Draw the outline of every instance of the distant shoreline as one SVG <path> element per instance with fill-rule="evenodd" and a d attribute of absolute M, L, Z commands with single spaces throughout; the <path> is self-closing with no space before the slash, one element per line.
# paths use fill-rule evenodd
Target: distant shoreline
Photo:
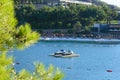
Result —
<path fill-rule="evenodd" d="M 112 39 L 98 38 L 99 39 L 95 38 L 97 39 L 93 38 L 73 38 L 59 37 L 52 37 L 54 38 L 48 37 L 41 37 L 40 40 L 45 41 L 73 41 L 86 42 L 94 42 L 107 43 L 120 43 L 120 39 Z"/>
<path fill-rule="evenodd" d="M 84 34 L 84 33 L 75 34 L 61 33 L 43 33 L 45 34 L 41 34 L 42 38 L 75 38 L 88 39 L 120 39 L 120 33 L 88 33 Z"/>

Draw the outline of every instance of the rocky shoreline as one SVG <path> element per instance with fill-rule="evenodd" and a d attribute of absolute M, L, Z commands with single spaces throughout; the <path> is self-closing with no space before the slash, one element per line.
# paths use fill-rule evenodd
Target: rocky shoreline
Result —
<path fill-rule="evenodd" d="M 45 38 L 78 38 L 87 39 L 85 38 L 94 39 L 120 39 L 120 34 L 118 33 L 98 33 L 100 34 L 96 33 L 82 34 L 75 34 L 61 33 L 58 34 L 57 32 L 56 34 L 52 33 L 44 33 L 40 35 Z"/>

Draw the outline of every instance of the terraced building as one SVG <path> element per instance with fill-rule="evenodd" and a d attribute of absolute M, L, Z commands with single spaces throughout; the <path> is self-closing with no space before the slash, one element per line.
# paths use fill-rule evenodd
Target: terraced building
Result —
<path fill-rule="evenodd" d="M 80 4 L 91 5 L 91 0 L 15 0 L 15 2 L 19 2 L 21 4 L 31 4 L 29 3 L 37 4 L 42 4 L 51 5 L 55 5 L 64 3 L 68 4 L 66 3 L 71 3 Z"/>

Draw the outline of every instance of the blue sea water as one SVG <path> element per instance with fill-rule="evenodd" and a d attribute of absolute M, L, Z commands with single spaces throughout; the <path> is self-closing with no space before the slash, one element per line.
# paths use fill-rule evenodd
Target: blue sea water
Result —
<path fill-rule="evenodd" d="M 23 51 L 15 50 L 12 52 L 10 52 L 10 55 L 13 55 L 15 59 L 15 62 L 19 62 L 20 64 L 15 66 L 16 70 L 18 71 L 24 68 L 30 71 L 34 71 L 34 67 L 33 62 L 34 62 L 38 61 L 43 63 L 47 66 L 46 67 L 50 65 L 48 64 L 52 64 L 56 67 L 57 67 L 64 72 L 65 75 L 64 80 L 120 80 L 120 44 L 110 44 L 92 43 L 83 43 L 79 42 L 63 41 L 39 41 L 39 42 L 28 48 L 27 48 L 24 50 Z M 76 53 L 80 54 L 80 57 L 66 58 L 56 58 L 48 55 L 62 49 L 68 50 L 72 50 Z M 112 72 L 107 72 L 107 70 L 112 70 Z"/>

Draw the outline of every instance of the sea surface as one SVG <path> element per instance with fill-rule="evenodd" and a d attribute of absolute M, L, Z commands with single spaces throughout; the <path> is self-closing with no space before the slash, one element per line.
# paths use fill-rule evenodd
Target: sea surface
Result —
<path fill-rule="evenodd" d="M 55 65 L 54 66 L 59 68 L 65 75 L 64 79 L 62 80 L 120 80 L 120 44 L 115 44 L 111 43 L 107 44 L 103 43 L 85 43 L 73 41 L 40 41 L 30 47 L 25 49 L 26 50 L 19 51 L 21 50 L 15 50 L 9 53 L 9 54 L 14 56 L 15 60 L 15 62 L 19 62 L 20 64 L 15 66 L 15 69 L 18 71 L 24 68 L 30 71 L 33 71 L 34 69 L 33 61 L 34 62 L 39 62 L 37 61 L 44 63 L 46 66 L 47 67 L 51 64 Z M 80 54 L 80 57 L 66 58 L 56 58 L 48 55 L 62 49 L 67 50 L 73 50 L 75 53 Z M 112 70 L 112 72 L 107 72 L 107 70 Z"/>

